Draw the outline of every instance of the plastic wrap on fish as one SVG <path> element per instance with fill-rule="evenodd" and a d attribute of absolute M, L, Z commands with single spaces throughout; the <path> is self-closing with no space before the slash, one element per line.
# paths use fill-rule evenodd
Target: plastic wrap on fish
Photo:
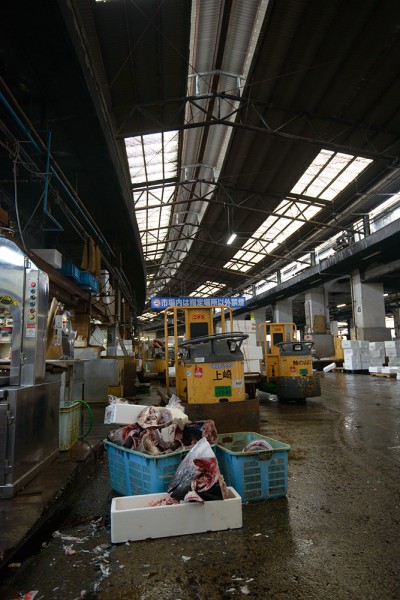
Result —
<path fill-rule="evenodd" d="M 172 414 L 173 422 L 179 425 L 180 429 L 184 429 L 189 420 L 186 414 L 183 406 L 179 397 L 174 394 L 169 398 L 168 403 L 166 407 Z"/>
<path fill-rule="evenodd" d="M 192 448 L 180 464 L 167 490 L 170 495 L 178 500 L 193 501 L 198 501 L 223 499 L 227 497 L 227 492 L 225 483 L 222 476 L 219 471 L 218 463 L 210 445 L 206 438 L 202 438 Z"/>

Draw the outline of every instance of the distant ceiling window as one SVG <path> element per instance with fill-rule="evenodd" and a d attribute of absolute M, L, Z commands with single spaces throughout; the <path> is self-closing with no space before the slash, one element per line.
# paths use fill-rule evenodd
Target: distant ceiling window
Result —
<path fill-rule="evenodd" d="M 289 237 L 320 212 L 321 206 L 313 205 L 308 202 L 286 198 L 279 205 L 257 230 L 251 238 L 247 240 L 233 258 L 224 265 L 225 268 L 247 272 L 285 241 Z M 315 199 L 332 200 L 347 186 L 370 164 L 372 160 L 327 150 L 322 150 L 310 165 L 293 188 L 290 193 L 306 196 Z"/>
<path fill-rule="evenodd" d="M 321 209 L 319 206 L 313 206 L 305 202 L 297 201 L 293 201 L 288 198 L 281 202 L 272 215 L 270 215 L 251 237 L 225 266 L 225 268 L 232 269 L 237 269 L 242 272 L 246 272 L 271 253 L 292 234 L 305 224 L 306 221 L 313 218 Z"/>
<path fill-rule="evenodd" d="M 141 237 L 145 260 L 152 262 L 161 258 L 164 250 L 169 229 L 172 202 L 174 198 L 174 187 L 163 187 L 163 181 L 177 177 L 178 154 L 178 131 L 171 132 L 142 135 L 125 139 L 125 143 L 130 175 L 133 186 L 133 197 L 136 217 Z"/>
<path fill-rule="evenodd" d="M 337 153 L 327 150 L 322 150 L 308 168 L 291 191 L 292 193 L 305 195 L 326 200 L 332 200 L 352 182 L 364 169 L 368 167 L 372 160 L 361 157 L 356 157 L 342 153 Z"/>
<path fill-rule="evenodd" d="M 190 294 L 190 296 L 194 297 L 218 295 L 218 294 L 225 286 L 217 282 L 207 281 Z"/>

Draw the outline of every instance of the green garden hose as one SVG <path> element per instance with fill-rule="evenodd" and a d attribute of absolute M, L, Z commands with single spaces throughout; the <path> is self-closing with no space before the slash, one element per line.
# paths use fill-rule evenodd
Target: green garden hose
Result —
<path fill-rule="evenodd" d="M 86 402 L 82 400 L 76 400 L 73 402 L 78 402 L 82 404 L 88 409 L 89 413 L 89 428 L 87 432 L 85 434 L 78 436 L 78 439 L 82 440 L 89 435 L 93 427 L 93 415 L 92 410 L 89 404 Z"/>

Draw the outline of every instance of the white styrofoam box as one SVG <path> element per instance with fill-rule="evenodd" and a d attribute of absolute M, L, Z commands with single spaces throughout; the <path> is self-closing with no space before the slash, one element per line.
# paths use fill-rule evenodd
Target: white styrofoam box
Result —
<path fill-rule="evenodd" d="M 203 503 L 191 502 L 182 502 L 175 505 L 159 506 L 153 507 L 149 506 L 150 501 L 158 500 L 170 496 L 166 493 L 162 493 L 112 498 L 111 508 L 111 543 L 121 543 L 152 538 L 159 538 L 222 530 L 242 528 L 242 504 L 240 496 L 233 487 L 228 487 L 228 498 L 224 500 L 207 501 Z"/>
<path fill-rule="evenodd" d="M 395 374 L 399 372 L 399 368 L 397 367 L 392 367 L 388 366 L 386 367 L 382 367 L 382 371 L 381 372 L 385 374 Z"/>
<path fill-rule="evenodd" d="M 61 269 L 62 265 L 62 254 L 58 251 L 54 249 L 33 249 L 32 251 L 46 262 L 56 269 Z"/>
<path fill-rule="evenodd" d="M 387 350 L 390 349 L 396 349 L 400 351 L 400 340 L 393 340 L 389 341 L 386 341 L 384 342 L 386 351 Z"/>
<path fill-rule="evenodd" d="M 400 380 L 400 371 L 399 371 L 396 376 L 396 379 L 399 380 Z"/>
<path fill-rule="evenodd" d="M 345 369 L 349 369 L 353 371 L 355 371 L 359 369 L 361 369 L 361 361 L 359 360 L 344 360 L 343 365 Z"/>
<path fill-rule="evenodd" d="M 234 320 L 233 325 L 234 331 L 239 331 L 244 332 L 246 333 L 257 332 L 257 325 L 255 320 Z"/>
<path fill-rule="evenodd" d="M 370 351 L 377 350 L 384 351 L 385 349 L 385 342 L 369 342 L 369 347 Z"/>
<path fill-rule="evenodd" d="M 137 416 L 143 409 L 147 408 L 146 405 L 136 405 L 124 403 L 114 403 L 107 406 L 105 410 L 104 424 L 112 424 L 127 425 L 136 422 Z"/>
<path fill-rule="evenodd" d="M 369 361 L 369 365 L 371 366 L 382 367 L 385 361 L 384 358 L 375 358 L 371 357 Z"/>
<path fill-rule="evenodd" d="M 342 340 L 341 345 L 342 343 L 342 348 L 344 349 L 353 348 L 351 349 L 359 348 L 359 341 L 357 340 Z"/>
<path fill-rule="evenodd" d="M 354 356 L 351 358 L 346 358 L 345 356 L 344 362 L 348 365 L 361 365 L 361 359 L 359 358 L 355 358 Z"/>
<path fill-rule="evenodd" d="M 243 349 L 243 353 L 246 359 L 252 360 L 253 359 L 257 359 L 259 360 L 263 358 L 263 352 L 261 346 L 251 346 Z"/>
<path fill-rule="evenodd" d="M 389 358 L 390 357 L 394 356 L 392 357 L 400 356 L 400 349 L 392 348 L 390 348 L 390 347 L 386 349 L 386 354 Z"/>
<path fill-rule="evenodd" d="M 359 346 L 361 350 L 369 350 L 369 346 L 370 342 L 368 341 L 359 341 Z"/>
<path fill-rule="evenodd" d="M 249 337 L 245 338 L 247 339 L 244 339 L 243 344 L 252 344 L 256 345 L 257 343 L 257 332 L 255 331 L 240 331 Z"/>
<path fill-rule="evenodd" d="M 360 354 L 360 349 L 358 348 L 344 348 L 343 350 L 344 356 L 359 356 Z"/>
<path fill-rule="evenodd" d="M 384 349 L 382 350 L 377 349 L 375 350 L 370 350 L 369 353 L 370 357 L 373 358 L 378 358 L 385 357 L 385 353 Z"/>
<path fill-rule="evenodd" d="M 369 372 L 372 373 L 381 373 L 382 371 L 382 367 L 378 366 L 370 366 L 369 368 Z"/>
<path fill-rule="evenodd" d="M 244 360 L 244 373 L 253 372 L 259 373 L 261 368 L 259 360 Z"/>

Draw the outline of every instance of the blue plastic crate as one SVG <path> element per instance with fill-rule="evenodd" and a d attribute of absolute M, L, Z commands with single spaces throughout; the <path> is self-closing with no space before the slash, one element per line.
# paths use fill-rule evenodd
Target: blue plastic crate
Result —
<path fill-rule="evenodd" d="M 287 492 L 288 470 L 288 452 L 291 446 L 253 432 L 223 433 L 218 436 L 216 451 L 220 471 L 224 477 L 226 484 L 233 487 L 240 494 L 243 502 L 259 501 L 284 496 Z M 251 441 L 261 439 L 269 443 L 274 448 L 270 450 L 264 450 L 253 452 L 241 452 Z"/>
<path fill-rule="evenodd" d="M 99 284 L 96 280 L 91 273 L 85 271 L 81 271 L 79 276 L 80 280 L 79 283 L 81 287 L 88 291 L 93 292 L 98 292 L 99 288 Z"/>
<path fill-rule="evenodd" d="M 183 455 L 181 450 L 171 453 L 162 455 L 154 456 L 127 449 L 104 440 L 104 445 L 107 451 L 110 485 L 113 490 L 118 493 L 125 496 L 157 493 L 166 492 L 168 485 L 175 473 L 182 459 Z"/>
<path fill-rule="evenodd" d="M 62 274 L 67 277 L 78 283 L 80 283 L 80 269 L 77 267 L 72 263 L 63 263 L 61 269 L 60 269 Z"/>

